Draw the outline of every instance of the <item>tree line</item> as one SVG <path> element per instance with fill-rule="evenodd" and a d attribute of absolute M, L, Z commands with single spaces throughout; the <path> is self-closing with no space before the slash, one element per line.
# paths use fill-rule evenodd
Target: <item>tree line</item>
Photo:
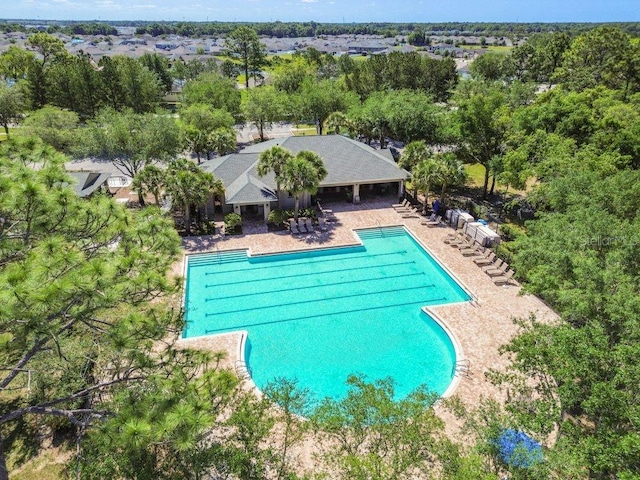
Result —
<path fill-rule="evenodd" d="M 524 23 L 514 22 L 459 22 L 425 23 L 414 22 L 406 23 L 381 22 L 361 23 L 285 22 L 191 22 L 179 21 L 175 22 L 113 21 L 106 22 L 32 21 L 28 23 L 47 24 L 47 33 L 57 33 L 91 35 L 117 35 L 117 26 L 135 26 L 137 35 L 148 34 L 154 36 L 177 35 L 195 38 L 206 36 L 225 36 L 242 26 L 246 26 L 255 30 L 259 35 L 280 38 L 310 37 L 322 35 L 381 35 L 388 36 L 407 35 L 413 32 L 422 32 L 429 35 L 437 35 L 456 36 L 460 35 L 487 36 L 527 37 L 539 33 L 565 32 L 575 36 L 604 25 L 615 27 L 635 36 L 640 35 L 640 22 L 612 22 L 604 24 L 598 23 L 564 22 L 549 23 L 537 22 Z M 27 31 L 25 22 L 11 21 L 0 22 L 0 32 L 7 33 L 15 32 L 36 33 L 37 30 Z"/>

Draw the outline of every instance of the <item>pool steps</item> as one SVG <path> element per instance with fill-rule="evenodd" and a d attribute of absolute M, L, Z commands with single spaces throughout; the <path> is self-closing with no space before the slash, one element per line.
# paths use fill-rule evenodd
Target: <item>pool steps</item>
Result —
<path fill-rule="evenodd" d="M 456 362 L 454 369 L 454 376 L 461 376 L 467 378 L 471 377 L 470 367 L 470 363 L 469 359 L 461 359 Z"/>
<path fill-rule="evenodd" d="M 228 263 L 241 261 L 245 261 L 248 257 L 246 248 L 241 250 L 236 250 L 220 251 L 199 255 L 189 255 L 188 261 L 189 265 L 218 264 Z"/>
<path fill-rule="evenodd" d="M 378 227 L 362 229 L 357 229 L 357 235 L 362 239 L 379 238 L 383 238 L 397 236 L 403 236 L 407 233 L 406 229 L 402 226 L 393 226 L 391 227 Z"/>

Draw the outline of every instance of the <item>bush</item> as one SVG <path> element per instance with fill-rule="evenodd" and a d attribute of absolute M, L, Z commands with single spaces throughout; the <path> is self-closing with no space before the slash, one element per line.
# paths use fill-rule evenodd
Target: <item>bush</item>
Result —
<path fill-rule="evenodd" d="M 525 230 L 517 225 L 509 224 L 501 224 L 499 228 L 499 232 L 503 241 L 509 242 L 515 240 L 520 237 L 526 234 Z"/>
<path fill-rule="evenodd" d="M 268 216 L 268 223 L 279 226 L 287 223 L 288 218 L 292 216 L 287 210 L 276 210 L 271 210 Z"/>
<path fill-rule="evenodd" d="M 233 231 L 242 224 L 241 216 L 235 213 L 230 213 L 224 216 L 225 231 Z"/>
<path fill-rule="evenodd" d="M 271 211 L 268 216 L 268 223 L 276 225 L 288 225 L 288 219 L 294 217 L 294 210 L 276 210 Z M 299 216 L 303 217 L 314 218 L 317 216 L 317 212 L 315 208 L 312 207 L 308 208 L 299 210 Z"/>

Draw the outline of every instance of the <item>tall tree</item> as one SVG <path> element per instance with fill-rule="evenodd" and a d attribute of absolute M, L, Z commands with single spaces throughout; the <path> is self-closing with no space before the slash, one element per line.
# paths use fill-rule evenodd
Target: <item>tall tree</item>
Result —
<path fill-rule="evenodd" d="M 267 85 L 258 89 L 251 89 L 243 99 L 242 108 L 245 119 L 253 124 L 257 129 L 261 141 L 266 140 L 265 131 L 274 122 L 285 119 L 284 97 L 271 86 Z"/>
<path fill-rule="evenodd" d="M 512 368 L 491 377 L 512 390 L 514 400 L 507 406 L 520 424 L 545 437 L 552 435 L 554 442 L 549 460 L 557 478 L 571 478 L 577 472 L 586 478 L 632 478 L 640 467 L 637 424 L 633 421 L 640 414 L 639 397 L 640 374 L 635 361 L 640 352 L 639 333 L 640 304 L 638 300 L 638 279 L 640 272 L 636 242 L 638 235 L 638 171 L 630 169 L 603 176 L 601 172 L 591 170 L 588 163 L 599 164 L 598 158 L 588 162 L 583 159 L 579 166 L 547 183 L 550 201 L 547 210 L 528 225 L 527 234 L 516 241 L 515 265 L 524 282 L 525 290 L 540 296 L 558 312 L 561 318 L 552 323 L 528 319 L 519 320 L 520 334 L 502 350 L 512 361 Z"/>
<path fill-rule="evenodd" d="M 317 190 L 321 181 L 325 178 L 328 173 L 320 156 L 313 152 L 309 151 L 300 151 L 296 156 L 288 160 L 284 165 L 282 169 L 282 183 L 285 190 L 289 191 L 294 198 L 295 202 L 294 218 L 297 222 L 299 209 L 299 202 L 301 195 L 305 193 L 314 194 Z"/>
<path fill-rule="evenodd" d="M 213 151 L 215 151 L 220 157 L 234 151 L 237 144 L 237 132 L 231 127 L 222 127 L 215 129 L 209 133 L 209 141 Z"/>
<path fill-rule="evenodd" d="M 351 106 L 358 103 L 357 98 L 352 92 L 346 92 L 336 80 L 327 80 L 313 81 L 308 79 L 303 83 L 300 95 L 302 110 L 300 113 L 301 118 L 310 118 L 315 119 L 317 134 L 322 135 L 324 122 L 331 113 L 338 111 L 346 112 Z"/>
<path fill-rule="evenodd" d="M 140 170 L 134 178 L 132 184 L 132 188 L 139 193 L 139 198 L 142 200 L 141 205 L 145 206 L 144 198 L 145 194 L 150 193 L 152 194 L 156 205 L 160 206 L 160 193 L 165 184 L 164 171 L 155 165 L 149 164 Z"/>
<path fill-rule="evenodd" d="M 187 83 L 183 89 L 182 94 L 182 100 L 184 104 L 188 106 L 194 104 L 205 104 L 210 106 L 215 109 L 223 109 L 233 116 L 236 121 L 240 118 L 241 95 L 233 81 L 216 73 L 202 73 L 194 80 Z"/>
<path fill-rule="evenodd" d="M 0 84 L 0 125 L 4 128 L 7 138 L 9 137 L 9 124 L 17 124 L 22 118 L 26 110 L 26 101 L 22 89 L 16 85 L 10 87 L 4 84 Z"/>
<path fill-rule="evenodd" d="M 161 306 L 161 299 L 174 290 L 166 274 L 179 253 L 179 240 L 167 219 L 152 211 L 138 213 L 127 211 L 103 195 L 81 200 L 69 186 L 72 182 L 64 167 L 65 157 L 48 147 L 31 142 L 10 140 L 0 145 L 0 198 L 3 220 L 0 230 L 0 294 L 3 306 L 0 311 L 1 351 L 0 390 L 12 392 L 0 399 L 0 478 L 7 479 L 5 450 L 11 453 L 20 431 L 16 422 L 35 417 L 45 420 L 55 430 L 62 428 L 81 434 L 114 414 L 113 398 L 128 387 L 140 385 L 164 368 L 163 376 L 170 371 L 174 356 L 158 350 L 155 340 L 166 339 L 168 330 L 179 328 L 179 319 Z"/>
<path fill-rule="evenodd" d="M 53 147 L 60 152 L 69 153 L 77 147 L 78 143 L 78 137 L 79 119 L 77 113 L 51 106 L 48 106 L 32 112 L 26 117 L 20 130 L 20 135 L 26 135 L 35 136 L 39 138 L 45 143 Z"/>
<path fill-rule="evenodd" d="M 206 155 L 208 159 L 211 151 L 216 150 L 213 145 L 211 136 L 213 132 L 219 129 L 232 129 L 234 122 L 233 116 L 223 109 L 215 109 L 207 104 L 194 103 L 180 109 L 180 125 L 183 129 L 185 142 L 187 147 L 196 154 L 199 164 L 202 155 Z"/>
<path fill-rule="evenodd" d="M 436 398 L 429 394 L 424 387 L 418 388 L 403 399 L 396 398 L 393 380 L 385 379 L 369 383 L 362 377 L 352 376 L 347 381 L 350 387 L 346 397 L 340 400 L 325 399 L 312 414 L 311 423 L 320 436 L 322 448 L 321 455 L 329 472 L 338 474 L 340 478 L 394 480 L 402 480 L 420 477 L 434 478 L 441 465 L 439 461 L 440 454 L 448 444 L 442 437 L 443 423 L 431 408 Z"/>
<path fill-rule="evenodd" d="M 457 107 L 454 118 L 457 126 L 459 135 L 457 141 L 462 159 L 480 164 L 485 168 L 483 187 L 483 199 L 486 199 L 490 174 L 490 163 L 493 157 L 503 153 L 509 112 L 506 102 L 505 94 L 500 85 L 489 85 L 479 82 L 465 82 L 457 94 L 455 100 Z"/>
<path fill-rule="evenodd" d="M 253 28 L 246 26 L 241 26 L 230 33 L 226 40 L 225 44 L 231 55 L 239 58 L 243 68 L 245 76 L 245 88 L 249 89 L 249 83 L 250 73 L 254 73 L 254 80 L 256 74 L 260 71 L 266 60 L 266 49 L 260 41 L 256 32 Z"/>
<path fill-rule="evenodd" d="M 210 195 L 223 192 L 224 188 L 221 181 L 217 179 L 210 173 L 202 170 L 192 162 L 186 159 L 181 158 L 170 162 L 167 169 L 166 190 L 171 196 L 175 204 L 181 205 L 183 209 L 185 224 L 185 228 L 187 235 L 191 234 L 191 209 L 193 205 L 198 206 L 206 204 Z"/>
<path fill-rule="evenodd" d="M 418 164 L 428 160 L 432 155 L 432 153 L 425 141 L 421 140 L 422 141 L 413 141 L 406 146 L 398 162 L 398 166 L 410 172 L 414 171 Z M 412 185 L 414 190 L 414 198 L 417 199 L 418 189 L 418 183 L 412 181 Z"/>
<path fill-rule="evenodd" d="M 49 75 L 49 71 L 52 65 L 68 56 L 63 41 L 49 34 L 41 32 L 32 35 L 27 39 L 26 46 L 36 52 L 36 56 L 33 62 L 28 69 L 27 76 L 31 97 L 31 101 L 34 108 L 42 108 L 47 102 Z"/>
<path fill-rule="evenodd" d="M 152 112 L 159 106 L 163 93 L 163 87 L 158 76 L 136 60 L 122 55 L 116 55 L 112 57 L 103 56 L 99 63 L 100 72 L 106 94 L 105 104 L 117 110 L 131 109 L 136 113 Z"/>
<path fill-rule="evenodd" d="M 450 152 L 447 153 L 437 154 L 434 158 L 439 165 L 440 172 L 435 181 L 441 186 L 440 201 L 441 205 L 445 205 L 445 195 L 449 187 L 463 185 L 467 177 L 467 173 L 464 164 L 458 159 L 454 153 Z"/>
<path fill-rule="evenodd" d="M 182 145 L 178 129 L 173 118 L 166 116 L 151 114 L 138 114 L 129 110 L 121 113 L 107 108 L 86 127 L 83 133 L 83 141 L 77 153 L 83 155 L 94 155 L 112 161 L 117 168 L 124 174 L 132 178 L 149 163 L 166 162 L 173 158 L 179 151 Z"/>
<path fill-rule="evenodd" d="M 610 26 L 601 26 L 582 34 L 573 41 L 570 47 L 564 54 L 562 67 L 557 70 L 555 77 L 570 89 L 579 91 L 588 88 L 603 85 L 609 88 L 624 90 L 625 95 L 633 92 L 640 88 L 640 61 L 638 49 L 634 49 L 630 36 L 618 28 Z M 636 86 L 632 91 L 629 86 Z"/>
<path fill-rule="evenodd" d="M 35 55 L 34 53 L 14 45 L 10 45 L 8 49 L 0 54 L 0 75 L 3 79 L 17 81 L 26 79 L 30 68 L 35 63 Z"/>
<path fill-rule="evenodd" d="M 156 53 L 144 53 L 139 59 L 140 63 L 157 76 L 161 83 L 164 93 L 171 92 L 173 84 L 173 79 L 171 73 L 168 59 Z"/>
<path fill-rule="evenodd" d="M 100 71 L 96 70 L 95 64 L 89 55 L 81 53 L 76 56 L 70 56 L 57 62 L 51 67 L 48 97 L 49 103 L 75 112 L 84 120 L 91 118 L 106 104 L 104 93 L 104 86 Z"/>
<path fill-rule="evenodd" d="M 442 171 L 441 164 L 432 157 L 421 160 L 412 170 L 412 184 L 415 190 L 419 192 L 421 191 L 424 193 L 423 210 L 423 214 L 427 212 L 429 205 L 428 201 L 431 188 L 442 175 Z"/>
<path fill-rule="evenodd" d="M 276 145 L 260 153 L 259 160 L 257 167 L 257 171 L 260 176 L 266 176 L 269 172 L 273 172 L 276 182 L 276 189 L 278 200 L 278 207 L 280 208 L 281 185 L 283 178 L 283 170 L 285 165 L 293 158 L 293 154 L 288 150 L 283 147 Z"/>

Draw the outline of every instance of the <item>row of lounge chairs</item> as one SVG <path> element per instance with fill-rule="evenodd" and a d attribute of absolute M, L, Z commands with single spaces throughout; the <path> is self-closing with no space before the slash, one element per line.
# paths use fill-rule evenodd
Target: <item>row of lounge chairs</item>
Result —
<path fill-rule="evenodd" d="M 392 204 L 392 206 L 400 215 L 401 213 L 402 218 L 418 218 L 419 208 L 412 205 L 408 199 L 404 199 L 402 203 L 396 204 Z"/>
<path fill-rule="evenodd" d="M 457 249 L 465 256 L 474 256 L 473 262 L 477 265 L 489 276 L 496 285 L 506 285 L 510 283 L 514 274 L 513 270 L 509 268 L 509 264 L 496 256 L 494 252 L 475 243 L 472 237 L 461 233 L 451 234 L 444 238 L 444 242 Z"/>
<path fill-rule="evenodd" d="M 295 235 L 305 233 L 311 233 L 315 232 L 315 228 L 313 222 L 310 218 L 304 218 L 300 217 L 297 222 L 293 219 L 289 219 L 289 226 L 291 234 Z M 326 222 L 324 217 L 318 217 L 318 228 L 322 231 L 326 231 L 327 227 Z"/>
<path fill-rule="evenodd" d="M 409 200 L 405 199 L 402 203 L 392 204 L 392 207 L 404 218 L 418 218 L 418 216 L 422 214 L 422 206 L 413 206 Z M 423 225 L 430 227 L 438 226 L 442 220 L 442 216 L 437 216 L 434 212 L 428 220 L 424 220 L 420 222 L 422 226 Z"/>

